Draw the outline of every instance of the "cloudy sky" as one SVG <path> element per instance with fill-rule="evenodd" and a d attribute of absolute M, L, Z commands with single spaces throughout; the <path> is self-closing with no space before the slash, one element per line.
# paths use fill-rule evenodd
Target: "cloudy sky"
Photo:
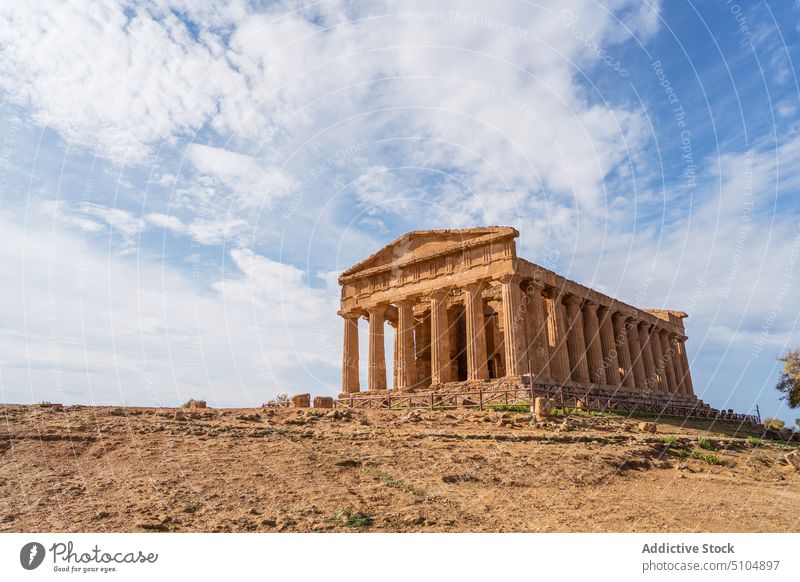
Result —
<path fill-rule="evenodd" d="M 216 405 L 255 405 L 283 392 L 338 393 L 340 380 L 341 322 L 337 316 L 338 273 L 409 229 L 504 224 L 520 229 L 520 255 L 641 307 L 685 309 L 694 381 L 699 396 L 715 406 L 795 419 L 775 393 L 780 354 L 799 343 L 800 283 L 800 87 L 793 68 L 800 57 L 798 6 L 782 3 L 608 1 L 381 2 L 377 1 L 264 2 L 188 0 L 57 2 L 33 0 L 0 4 L 0 398 L 7 402 L 51 401 L 173 405 L 192 396 Z"/>

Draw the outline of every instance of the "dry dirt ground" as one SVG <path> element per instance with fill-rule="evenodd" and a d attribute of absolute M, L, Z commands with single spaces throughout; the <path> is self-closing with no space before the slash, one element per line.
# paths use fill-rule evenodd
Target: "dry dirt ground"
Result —
<path fill-rule="evenodd" d="M 638 431 L 640 419 L 582 414 L 537 425 L 524 413 L 473 410 L 408 412 L 392 411 L 350 412 L 309 410 L 209 409 L 176 413 L 176 409 L 163 409 L 0 405 L 0 531 L 303 531 L 474 531 L 499 532 L 580 531 L 757 531 L 796 532 L 800 529 L 800 474 L 784 457 L 791 447 L 776 441 L 747 439 L 748 432 L 734 424 L 661 420 L 656 435 Z"/>

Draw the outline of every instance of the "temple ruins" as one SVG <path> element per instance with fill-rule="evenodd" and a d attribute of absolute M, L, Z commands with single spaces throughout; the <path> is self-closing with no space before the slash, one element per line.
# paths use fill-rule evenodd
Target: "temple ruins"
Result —
<path fill-rule="evenodd" d="M 686 337 L 683 320 L 688 315 L 680 310 L 642 309 L 625 303 L 519 257 L 515 248 L 518 231 L 507 226 L 463 229 L 416 231 L 407 233 L 341 274 L 341 316 L 344 321 L 342 389 L 340 400 L 353 404 L 375 396 L 385 405 L 385 396 L 464 393 L 494 389 L 517 389 L 573 396 L 573 400 L 598 401 L 593 406 L 616 408 L 618 403 L 639 401 L 661 410 L 667 402 L 677 413 L 711 409 L 695 396 L 686 348 Z M 359 320 L 364 318 L 369 335 L 365 387 L 360 383 Z M 386 368 L 385 335 L 387 325 L 394 329 L 392 374 Z"/>

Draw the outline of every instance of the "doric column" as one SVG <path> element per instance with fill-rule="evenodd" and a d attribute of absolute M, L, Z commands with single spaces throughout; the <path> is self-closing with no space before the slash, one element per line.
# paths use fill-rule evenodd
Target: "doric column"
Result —
<path fill-rule="evenodd" d="M 393 370 L 392 387 L 397 389 L 398 385 L 399 352 L 399 336 L 397 328 L 397 322 L 387 318 L 386 322 L 394 329 L 393 340 Z"/>
<path fill-rule="evenodd" d="M 674 334 L 670 334 L 669 338 L 670 340 L 670 345 L 672 349 L 672 362 L 674 370 L 676 382 L 676 393 L 681 394 L 685 394 L 683 365 L 678 344 L 678 336 Z"/>
<path fill-rule="evenodd" d="M 546 288 L 544 297 L 546 306 L 547 316 L 549 366 L 552 378 L 558 381 L 570 380 L 570 370 L 566 336 L 566 316 L 564 307 L 559 299 L 558 290 L 554 288 Z"/>
<path fill-rule="evenodd" d="M 618 356 L 618 350 L 614 338 L 614 331 L 612 318 L 613 314 L 612 310 L 606 307 L 600 307 L 598 311 L 598 316 L 600 323 L 600 337 L 603 356 L 603 361 L 605 369 L 606 383 L 610 385 L 616 386 L 621 384 L 620 366 Z"/>
<path fill-rule="evenodd" d="M 615 344 L 620 366 L 623 370 L 622 384 L 628 388 L 635 388 L 635 379 L 631 363 L 630 353 L 630 347 L 628 343 L 628 338 L 627 315 L 620 313 L 615 313 L 612 317 L 615 336 Z"/>
<path fill-rule="evenodd" d="M 580 307 L 581 300 L 577 297 L 573 295 L 568 295 L 565 299 L 567 313 L 568 331 L 568 351 L 571 370 L 571 378 L 577 382 L 586 383 L 590 382 L 588 367 L 586 359 L 586 344 L 584 336 L 582 313 Z"/>
<path fill-rule="evenodd" d="M 605 366 L 603 360 L 598 314 L 598 305 L 588 301 L 584 303 L 582 311 L 584 328 L 584 337 L 587 344 L 587 357 L 588 361 L 589 375 L 591 382 L 599 384 L 606 384 Z"/>
<path fill-rule="evenodd" d="M 343 314 L 344 321 L 343 348 L 342 387 L 343 393 L 356 393 L 360 391 L 359 376 L 359 355 L 358 332 L 358 315 Z"/>
<path fill-rule="evenodd" d="M 688 358 L 685 349 L 685 336 L 672 335 L 671 337 L 673 344 L 674 353 L 673 358 L 675 362 L 676 378 L 676 382 L 678 386 L 678 393 L 686 395 L 692 395 L 693 391 L 689 369 Z"/>
<path fill-rule="evenodd" d="M 531 280 L 526 289 L 525 299 L 527 303 L 528 327 L 528 334 L 529 340 L 527 356 L 531 363 L 531 371 L 537 380 L 548 381 L 552 379 L 549 363 L 550 358 L 548 345 L 547 314 L 547 307 L 542 292 L 542 287 Z"/>
<path fill-rule="evenodd" d="M 431 384 L 437 384 L 451 381 L 450 362 L 449 327 L 445 300 L 447 296 L 447 292 L 441 291 L 434 293 L 430 296 L 431 306 L 431 369 L 432 373 Z"/>
<path fill-rule="evenodd" d="M 626 321 L 626 328 L 628 332 L 628 340 L 635 387 L 641 389 L 646 388 L 646 378 L 644 368 L 642 361 L 641 347 L 638 329 L 638 320 L 632 318 Z"/>
<path fill-rule="evenodd" d="M 660 338 L 660 334 L 657 326 L 653 325 L 650 330 L 648 342 L 651 349 L 654 364 L 656 380 L 656 384 L 655 388 L 662 392 L 667 392 L 666 380 L 664 372 L 664 361 L 662 353 Z"/>
<path fill-rule="evenodd" d="M 662 352 L 662 357 L 664 361 L 664 369 L 666 380 L 666 389 L 668 393 L 673 394 L 677 391 L 677 384 L 674 365 L 672 361 L 674 354 L 674 347 L 670 344 L 668 331 L 661 330 L 659 334 Z"/>
<path fill-rule="evenodd" d="M 468 380 L 488 379 L 487 353 L 485 333 L 484 308 L 481 293 L 481 286 L 478 282 L 464 286 L 465 303 Z"/>
<path fill-rule="evenodd" d="M 684 337 L 680 339 L 679 345 L 681 361 L 684 372 L 684 376 L 683 380 L 684 386 L 684 393 L 690 396 L 694 395 L 693 385 L 691 377 L 691 373 L 686 348 L 686 341 L 688 338 Z"/>
<path fill-rule="evenodd" d="M 416 384 L 425 386 L 431 384 L 431 326 L 430 315 L 426 313 L 422 313 L 417 317 L 414 328 L 416 363 Z"/>
<path fill-rule="evenodd" d="M 500 278 L 501 288 L 503 324 L 504 334 L 505 376 L 510 377 L 520 376 L 528 370 L 524 360 L 524 313 L 522 309 L 522 296 L 518 278 L 512 275 L 506 275 Z"/>
<path fill-rule="evenodd" d="M 413 331 L 414 330 L 413 311 L 413 301 L 404 300 L 397 302 L 398 313 L 397 336 L 397 382 L 396 387 L 401 390 L 411 388 L 416 382 L 416 368 Z"/>
<path fill-rule="evenodd" d="M 386 306 L 382 305 L 368 309 L 369 327 L 369 359 L 368 382 L 368 390 L 373 391 L 386 389 L 387 385 L 384 342 L 384 326 Z"/>
<path fill-rule="evenodd" d="M 657 390 L 657 379 L 655 371 L 655 367 L 652 355 L 652 348 L 649 344 L 648 323 L 643 321 L 638 323 L 638 333 L 640 342 L 641 354 L 641 358 L 644 370 L 645 378 L 645 388 L 652 390 Z"/>

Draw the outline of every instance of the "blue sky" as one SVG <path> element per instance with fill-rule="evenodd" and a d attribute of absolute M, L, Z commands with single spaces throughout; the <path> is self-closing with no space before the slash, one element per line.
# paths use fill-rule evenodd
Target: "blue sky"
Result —
<path fill-rule="evenodd" d="M 780 368 L 775 358 L 798 343 L 799 169 L 798 11 L 796 3 L 674 2 L 391 2 L 252 3 L 163 0 L 146 4 L 103 0 L 80 7 L 39 2 L 0 8 L 0 272 L 0 388 L 5 402 L 53 401 L 172 405 L 190 397 L 206 398 L 213 405 L 257 405 L 280 392 L 338 393 L 342 325 L 337 315 L 338 273 L 409 229 L 508 224 L 520 229 L 520 255 L 638 306 L 685 309 L 695 387 L 702 398 L 716 406 L 794 419 L 773 390 Z"/>

